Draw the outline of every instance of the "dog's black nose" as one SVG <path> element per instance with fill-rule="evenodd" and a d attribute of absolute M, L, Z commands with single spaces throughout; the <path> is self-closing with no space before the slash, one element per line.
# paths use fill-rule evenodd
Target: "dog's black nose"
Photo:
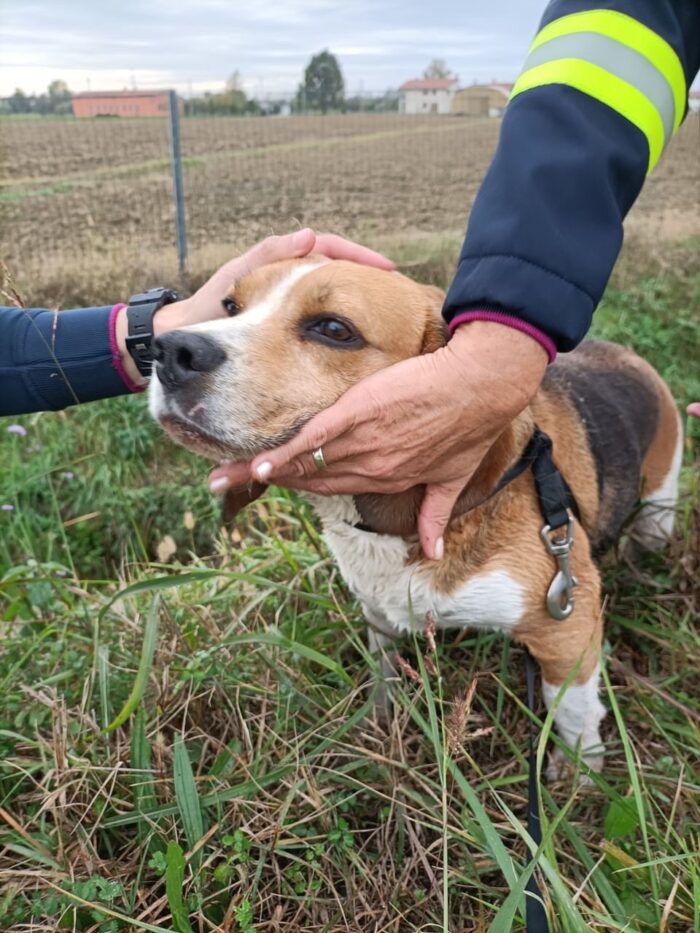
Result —
<path fill-rule="evenodd" d="M 212 372 L 226 360 L 226 354 L 219 344 L 213 339 L 204 335 L 175 329 L 158 337 L 153 342 L 153 354 L 157 367 L 158 378 L 168 389 L 176 389 L 203 373 Z"/>

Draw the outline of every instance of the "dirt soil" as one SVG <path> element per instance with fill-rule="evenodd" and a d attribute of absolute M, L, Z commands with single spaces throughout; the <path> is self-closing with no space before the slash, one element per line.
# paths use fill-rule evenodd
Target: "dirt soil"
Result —
<path fill-rule="evenodd" d="M 191 250 L 222 243 L 240 247 L 272 232 L 283 232 L 306 224 L 373 241 L 381 236 L 460 232 L 497 143 L 500 121 L 445 117 L 408 117 L 401 115 L 348 115 L 344 116 L 242 119 L 204 118 L 183 120 L 182 132 L 188 239 Z M 0 255 L 11 266 L 87 266 L 97 257 L 124 256 L 124 245 L 139 253 L 174 248 L 175 237 L 167 123 L 163 120 L 50 120 L 2 121 L 0 145 Z M 653 238 L 681 239 L 700 233 L 700 117 L 691 115 L 649 180 L 628 221 L 629 229 Z"/>

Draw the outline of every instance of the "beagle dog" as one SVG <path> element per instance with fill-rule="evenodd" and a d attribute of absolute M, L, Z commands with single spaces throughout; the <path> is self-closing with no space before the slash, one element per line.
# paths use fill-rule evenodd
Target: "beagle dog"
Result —
<path fill-rule="evenodd" d="M 445 535 L 442 561 L 424 559 L 414 532 L 422 488 L 398 495 L 311 496 L 329 546 L 348 585 L 363 606 L 371 650 L 377 651 L 430 616 L 438 627 L 498 630 L 524 644 L 541 665 L 544 699 L 549 708 L 557 698 L 555 721 L 560 736 L 594 770 L 602 768 L 603 746 L 598 728 L 605 712 L 599 698 L 599 658 L 603 628 L 600 577 L 593 555 L 614 539 L 631 516 L 636 539 L 655 549 L 672 533 L 682 453 L 682 426 L 670 391 L 653 368 L 628 349 L 609 343 L 588 342 L 550 366 L 533 402 L 503 431 L 465 488 Z M 315 256 L 271 264 L 241 278 L 223 303 L 231 317 L 160 335 L 154 346 L 155 368 L 150 390 L 150 411 L 177 443 L 215 459 L 246 459 L 284 442 L 357 381 L 400 360 L 437 350 L 447 339 L 441 317 L 442 293 L 398 274 Z M 572 490 L 580 517 L 569 559 L 575 583 L 575 605 L 568 617 L 552 618 L 546 597 L 558 566 L 541 534 L 543 523 L 531 470 L 524 470 L 500 489 L 500 481 L 521 459 L 536 427 L 552 438 L 554 462 Z M 230 512 L 260 493 L 260 486 L 247 493 L 230 494 Z M 565 757 L 555 755 L 549 771 L 557 775 Z"/>

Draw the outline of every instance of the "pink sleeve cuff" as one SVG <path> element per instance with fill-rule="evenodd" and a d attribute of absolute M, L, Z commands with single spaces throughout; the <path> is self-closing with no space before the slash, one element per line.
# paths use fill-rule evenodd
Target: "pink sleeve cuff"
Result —
<path fill-rule="evenodd" d="M 118 303 L 112 307 L 109 319 L 109 342 L 113 366 L 130 392 L 135 393 L 144 391 L 145 386 L 140 386 L 134 383 L 125 369 L 122 360 L 121 354 L 118 347 L 116 336 L 116 327 L 117 317 L 120 311 L 128 306 L 123 303 Z"/>
<path fill-rule="evenodd" d="M 550 337 L 529 323 L 505 312 L 486 310 L 471 310 L 457 314 L 448 325 L 448 330 L 451 337 L 460 325 L 474 321 L 487 321 L 499 323 L 517 330 L 528 335 L 542 346 L 547 353 L 550 365 L 556 359 L 557 349 Z"/>

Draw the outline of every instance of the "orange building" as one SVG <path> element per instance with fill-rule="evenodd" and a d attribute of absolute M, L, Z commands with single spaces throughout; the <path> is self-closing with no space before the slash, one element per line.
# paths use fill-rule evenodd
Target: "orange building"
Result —
<path fill-rule="evenodd" d="M 88 92 L 73 94 L 72 99 L 73 115 L 78 118 L 106 116 L 135 117 L 155 117 L 168 115 L 168 91 L 125 91 L 112 92 Z M 181 114 L 184 108 L 183 102 L 179 99 L 179 107 Z"/>

